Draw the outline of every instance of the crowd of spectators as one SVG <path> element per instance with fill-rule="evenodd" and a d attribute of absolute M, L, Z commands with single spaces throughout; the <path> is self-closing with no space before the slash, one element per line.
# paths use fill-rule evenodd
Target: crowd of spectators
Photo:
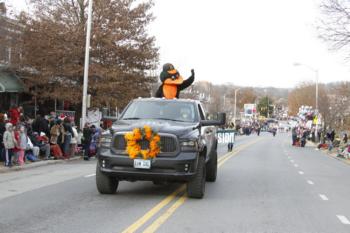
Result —
<path fill-rule="evenodd" d="M 295 146 L 305 147 L 308 140 L 312 142 L 317 144 L 317 148 L 327 150 L 330 152 L 336 152 L 338 157 L 341 157 L 349 159 L 350 157 L 350 143 L 348 139 L 348 134 L 344 131 L 337 134 L 335 130 L 328 127 L 326 130 L 322 129 L 318 130 L 316 136 L 316 131 L 314 125 L 310 128 L 306 127 L 301 123 L 292 129 L 292 145 Z"/>
<path fill-rule="evenodd" d="M 348 133 L 344 132 L 338 135 L 333 129 L 329 129 L 321 133 L 321 140 L 319 144 L 318 145 L 318 149 L 326 149 L 331 152 L 332 151 L 336 150 L 338 158 L 339 157 L 341 157 L 349 159 L 350 157 L 350 143 L 348 139 Z"/>
<path fill-rule="evenodd" d="M 6 113 L 0 113 L 0 160 L 4 162 L 5 166 L 10 167 L 15 166 L 21 166 L 28 162 L 34 162 L 39 160 L 60 159 L 69 159 L 73 157 L 78 153 L 83 153 L 84 160 L 89 160 L 96 152 L 97 144 L 100 134 L 100 130 L 93 125 L 86 124 L 82 132 L 77 128 L 72 117 L 61 115 L 57 115 L 53 112 L 49 115 L 43 116 L 37 115 L 35 119 L 31 119 L 26 117 L 21 107 L 14 106 Z"/>

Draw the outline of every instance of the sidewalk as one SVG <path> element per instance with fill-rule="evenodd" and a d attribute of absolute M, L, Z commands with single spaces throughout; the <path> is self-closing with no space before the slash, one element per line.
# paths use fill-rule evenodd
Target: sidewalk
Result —
<path fill-rule="evenodd" d="M 43 160 L 35 162 L 29 163 L 27 163 L 22 166 L 14 166 L 10 168 L 0 165 L 0 174 L 2 173 L 6 173 L 16 171 L 25 170 L 34 168 L 44 166 L 55 164 L 59 164 L 66 163 L 79 160 L 82 159 L 82 156 L 76 156 L 72 158 L 71 158 L 68 160 Z"/>

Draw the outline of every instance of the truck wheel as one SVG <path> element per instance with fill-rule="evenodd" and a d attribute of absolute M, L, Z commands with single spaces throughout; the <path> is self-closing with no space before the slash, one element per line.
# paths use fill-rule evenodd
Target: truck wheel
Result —
<path fill-rule="evenodd" d="M 116 178 L 107 176 L 101 172 L 99 167 L 99 163 L 97 163 L 96 172 L 96 185 L 99 192 L 99 193 L 104 194 L 115 194 L 118 187 L 119 182 Z"/>
<path fill-rule="evenodd" d="M 192 180 L 187 183 L 187 193 L 189 197 L 194 198 L 201 198 L 203 197 L 205 192 L 206 174 L 205 158 L 204 156 L 200 156 L 198 161 L 197 174 L 194 176 Z"/>
<path fill-rule="evenodd" d="M 210 159 L 206 165 L 206 181 L 213 182 L 215 182 L 217 177 L 217 151 L 215 150 L 210 158 Z"/>

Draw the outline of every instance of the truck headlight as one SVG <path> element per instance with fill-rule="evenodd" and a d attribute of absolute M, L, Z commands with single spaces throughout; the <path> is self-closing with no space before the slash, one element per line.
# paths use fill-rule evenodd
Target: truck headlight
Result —
<path fill-rule="evenodd" d="M 198 148 L 198 144 L 196 140 L 190 140 L 188 141 L 184 141 L 180 142 L 181 150 L 182 151 L 196 151 Z"/>
<path fill-rule="evenodd" d="M 101 136 L 99 142 L 99 147 L 110 147 L 112 141 L 112 137 L 111 136 L 107 136 L 107 135 L 105 136 Z"/>

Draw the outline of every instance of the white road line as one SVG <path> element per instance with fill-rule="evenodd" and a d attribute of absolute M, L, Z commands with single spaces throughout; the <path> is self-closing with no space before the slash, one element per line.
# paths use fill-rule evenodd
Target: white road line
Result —
<path fill-rule="evenodd" d="M 298 164 L 294 164 L 294 167 L 299 167 L 299 165 Z"/>
<path fill-rule="evenodd" d="M 308 180 L 307 183 L 311 185 L 314 185 L 314 182 L 310 180 Z"/>
<path fill-rule="evenodd" d="M 88 174 L 90 175 L 85 175 L 84 178 L 87 178 L 95 176 L 97 174 Z"/>
<path fill-rule="evenodd" d="M 297 172 L 301 175 L 303 175 L 305 173 L 302 171 Z"/>
<path fill-rule="evenodd" d="M 342 223 L 346 225 L 350 225 L 350 222 L 345 216 L 341 215 L 336 215 L 337 217 L 340 221 Z"/>
<path fill-rule="evenodd" d="M 319 194 L 320 198 L 325 201 L 328 201 L 329 200 L 327 196 L 323 194 Z"/>

